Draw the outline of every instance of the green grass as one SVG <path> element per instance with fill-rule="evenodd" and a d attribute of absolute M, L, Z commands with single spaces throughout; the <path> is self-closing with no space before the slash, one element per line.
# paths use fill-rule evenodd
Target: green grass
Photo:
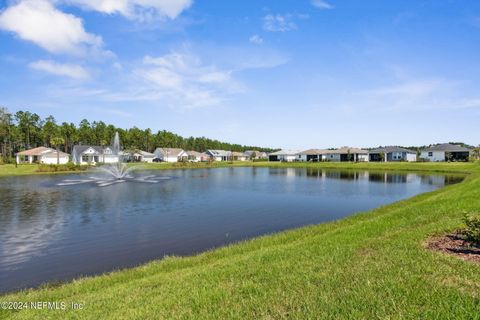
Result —
<path fill-rule="evenodd" d="M 80 279 L 64 285 L 24 291 L 0 297 L 0 301 L 58 301 L 84 303 L 84 309 L 79 311 L 24 310 L 16 312 L 0 310 L 0 319 L 236 319 L 280 319 L 284 318 L 327 319 L 480 319 L 480 265 L 424 249 L 424 243 L 430 236 L 444 233 L 459 227 L 464 211 L 480 211 L 480 166 L 476 164 L 327 164 L 326 166 L 354 169 L 381 169 L 429 171 L 471 172 L 463 182 L 334 222 L 310 226 L 259 238 L 185 258 L 170 257 L 138 267 L 95 277 Z"/>

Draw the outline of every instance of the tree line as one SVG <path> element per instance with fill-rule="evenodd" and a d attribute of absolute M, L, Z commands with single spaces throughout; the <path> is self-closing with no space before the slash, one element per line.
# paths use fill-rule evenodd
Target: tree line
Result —
<path fill-rule="evenodd" d="M 101 121 L 89 121 L 85 118 L 77 125 L 70 122 L 58 122 L 52 115 L 42 119 L 38 114 L 27 111 L 19 111 L 11 114 L 5 107 L 0 107 L 0 143 L 1 161 L 6 162 L 12 162 L 15 154 L 20 151 L 41 146 L 56 148 L 67 153 L 71 153 L 74 145 L 85 145 L 106 146 L 110 145 L 115 133 L 119 132 L 123 148 L 130 150 L 143 150 L 151 153 L 158 147 L 181 148 L 185 150 L 192 150 L 203 152 L 208 149 L 219 149 L 242 152 L 248 150 L 254 150 L 270 152 L 274 149 L 228 143 L 203 137 L 190 137 L 186 138 L 165 130 L 160 130 L 155 133 L 149 128 L 143 130 L 136 127 L 125 129 L 119 128 Z"/>

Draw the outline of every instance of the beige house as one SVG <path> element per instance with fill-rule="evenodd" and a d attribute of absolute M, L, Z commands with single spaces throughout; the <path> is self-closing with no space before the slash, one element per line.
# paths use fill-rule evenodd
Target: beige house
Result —
<path fill-rule="evenodd" d="M 57 164 L 57 159 L 59 160 L 59 164 L 64 164 L 68 163 L 69 159 L 69 154 L 60 151 L 57 158 L 57 151 L 54 149 L 46 147 L 39 147 L 19 152 L 16 155 L 16 163 L 32 163 L 53 164 Z"/>
<path fill-rule="evenodd" d="M 248 160 L 248 156 L 246 154 L 239 152 L 231 152 L 230 154 L 230 158 L 231 160 L 240 161 L 244 161 Z"/>
<path fill-rule="evenodd" d="M 208 154 L 195 151 L 191 150 L 193 151 L 187 151 L 188 161 L 193 162 L 205 162 L 210 160 L 211 158 Z"/>

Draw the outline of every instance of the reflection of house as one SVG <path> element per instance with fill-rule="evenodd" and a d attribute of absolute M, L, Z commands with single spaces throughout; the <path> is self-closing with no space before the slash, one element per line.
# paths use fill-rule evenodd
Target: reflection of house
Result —
<path fill-rule="evenodd" d="M 232 160 L 239 161 L 245 161 L 249 158 L 244 153 L 238 152 L 231 152 L 230 157 Z"/>
<path fill-rule="evenodd" d="M 298 161 L 310 161 L 308 162 L 315 161 L 313 162 L 321 161 L 325 160 L 325 157 L 329 150 L 319 149 L 311 149 L 300 152 L 297 157 Z"/>
<path fill-rule="evenodd" d="M 468 161 L 470 155 L 471 149 L 457 145 L 446 143 L 444 144 L 438 144 L 421 151 L 420 158 L 427 161 L 439 162 L 440 161 Z"/>
<path fill-rule="evenodd" d="M 269 154 L 269 161 L 277 161 L 290 162 L 295 161 L 297 156 L 299 152 L 298 150 L 282 150 Z"/>
<path fill-rule="evenodd" d="M 253 150 L 248 150 L 243 153 L 247 156 L 248 159 L 267 159 L 268 157 L 267 153 L 265 152 Z"/>
<path fill-rule="evenodd" d="M 158 148 L 154 151 L 155 159 L 159 159 L 160 161 L 167 162 L 171 162 L 186 161 L 188 157 L 187 153 L 182 149 L 178 148 Z"/>
<path fill-rule="evenodd" d="M 16 163 L 34 163 L 53 164 L 57 164 L 57 151 L 54 149 L 46 147 L 39 147 L 19 152 L 16 155 Z M 59 164 L 64 164 L 68 163 L 69 159 L 69 154 L 60 151 L 58 155 Z"/>
<path fill-rule="evenodd" d="M 210 156 L 209 155 L 205 153 L 201 153 L 196 151 L 187 151 L 188 161 L 195 162 L 205 162 L 210 160 Z"/>
<path fill-rule="evenodd" d="M 125 152 L 123 153 L 123 157 L 124 161 L 135 162 L 142 162 L 151 163 L 155 157 L 155 154 L 140 150 L 136 150 L 136 151 Z"/>
<path fill-rule="evenodd" d="M 415 162 L 417 159 L 416 152 L 414 151 L 399 147 L 385 147 L 369 151 L 369 161 L 382 162 L 380 161 L 387 162 L 404 161 Z"/>
<path fill-rule="evenodd" d="M 357 148 L 345 147 L 340 148 L 332 150 L 328 150 L 325 156 L 325 160 L 330 161 L 339 161 L 343 162 L 347 161 L 358 162 L 364 162 L 369 160 L 368 151 L 361 149 Z"/>
<path fill-rule="evenodd" d="M 206 153 L 207 154 L 214 160 L 217 161 L 226 161 L 230 160 L 231 154 L 231 152 L 230 151 L 220 150 L 207 150 Z"/>
<path fill-rule="evenodd" d="M 93 165 L 97 163 L 115 163 L 119 161 L 120 157 L 121 156 L 113 154 L 113 150 L 109 147 L 92 146 L 81 145 L 74 146 L 72 154 L 72 161 L 76 164 L 84 165 L 85 164 L 91 164 Z"/>

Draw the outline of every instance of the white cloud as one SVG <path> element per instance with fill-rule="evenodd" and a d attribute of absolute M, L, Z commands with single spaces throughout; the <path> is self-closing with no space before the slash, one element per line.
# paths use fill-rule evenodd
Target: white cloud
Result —
<path fill-rule="evenodd" d="M 24 40 L 30 41 L 52 53 L 65 53 L 78 55 L 84 53 L 88 50 L 99 50 L 102 45 L 102 38 L 86 32 L 81 19 L 71 14 L 64 13 L 56 9 L 49 1 L 43 0 L 23 0 L 14 5 L 7 8 L 0 15 L 0 29 L 12 32 L 20 38 Z"/>
<path fill-rule="evenodd" d="M 272 14 L 268 14 L 263 18 L 264 22 L 263 27 L 266 31 L 275 32 L 284 32 L 297 29 L 297 25 L 293 21 L 293 15 L 289 14 L 283 15 L 278 14 L 274 15 Z"/>
<path fill-rule="evenodd" d="M 30 63 L 29 66 L 30 68 L 41 71 L 56 75 L 69 77 L 75 79 L 85 79 L 89 77 L 89 73 L 82 67 L 78 65 L 70 64 L 62 64 L 47 60 L 40 60 Z"/>
<path fill-rule="evenodd" d="M 249 38 L 249 40 L 250 42 L 256 44 L 261 45 L 259 44 L 263 44 L 264 40 L 257 34 L 253 35 Z"/>
<path fill-rule="evenodd" d="M 174 19 L 184 11 L 192 5 L 193 0 L 56 0 L 68 4 L 78 6 L 90 10 L 101 12 L 107 14 L 120 14 L 130 19 L 143 20 L 148 20 L 154 17 L 167 17 L 171 19 Z"/>
<path fill-rule="evenodd" d="M 171 107 L 184 109 L 217 105 L 226 99 L 227 94 L 238 92 L 241 90 L 241 86 L 232 79 L 230 70 L 220 70 L 214 66 L 202 64 L 201 60 L 197 57 L 187 53 L 172 52 L 163 56 L 155 57 L 145 56 L 141 67 L 136 68 L 133 72 L 135 79 L 136 85 L 128 95 L 110 95 L 111 99 L 125 100 L 126 99 L 160 101 Z"/>
<path fill-rule="evenodd" d="M 320 9 L 332 9 L 334 8 L 333 5 L 329 4 L 327 1 L 323 0 L 312 0 L 312 5 Z"/>

